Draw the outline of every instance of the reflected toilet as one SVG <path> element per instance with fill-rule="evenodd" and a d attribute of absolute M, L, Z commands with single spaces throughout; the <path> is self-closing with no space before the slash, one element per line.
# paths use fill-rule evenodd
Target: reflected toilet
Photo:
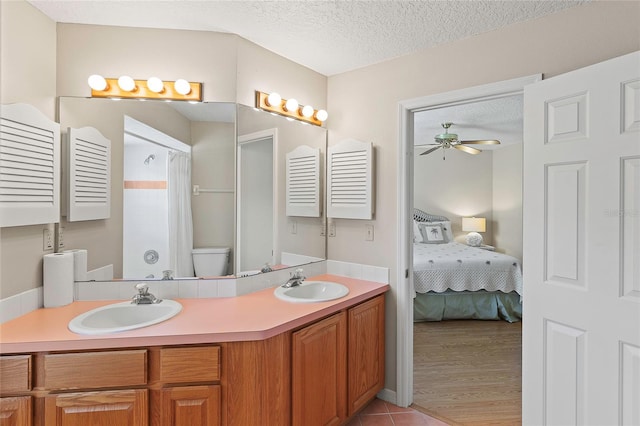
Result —
<path fill-rule="evenodd" d="M 226 275 L 228 262 L 229 260 L 230 248 L 226 247 L 208 247 L 204 248 L 197 248 L 192 250 L 192 255 L 195 272 L 196 277 L 221 276 Z"/>

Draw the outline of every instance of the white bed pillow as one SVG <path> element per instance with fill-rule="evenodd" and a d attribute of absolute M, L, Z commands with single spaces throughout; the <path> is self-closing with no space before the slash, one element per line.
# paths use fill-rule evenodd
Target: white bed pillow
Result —
<path fill-rule="evenodd" d="M 442 244 L 448 242 L 446 238 L 445 232 L 441 223 L 427 222 L 420 222 L 418 225 L 422 235 L 422 242 L 428 244 Z"/>
<path fill-rule="evenodd" d="M 413 232 L 414 236 L 413 237 L 413 241 L 419 243 L 423 241 L 423 238 L 420 229 L 416 220 L 413 220 Z"/>
<path fill-rule="evenodd" d="M 450 242 L 454 241 L 454 239 L 451 227 L 451 222 L 449 221 L 435 221 L 433 222 L 429 222 L 427 223 L 436 224 L 441 224 L 442 226 L 443 233 L 445 237 L 446 242 Z"/>

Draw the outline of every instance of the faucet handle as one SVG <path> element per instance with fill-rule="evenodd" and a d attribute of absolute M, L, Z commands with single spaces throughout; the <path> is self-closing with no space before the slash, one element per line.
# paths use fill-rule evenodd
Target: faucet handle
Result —
<path fill-rule="evenodd" d="M 138 292 L 138 294 L 143 295 L 148 295 L 149 293 L 148 286 L 146 283 L 142 282 L 135 285 L 135 288 Z"/>

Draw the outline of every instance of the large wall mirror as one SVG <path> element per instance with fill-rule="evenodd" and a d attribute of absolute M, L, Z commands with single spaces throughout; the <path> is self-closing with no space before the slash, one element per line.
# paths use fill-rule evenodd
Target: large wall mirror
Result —
<path fill-rule="evenodd" d="M 267 263 L 274 269 L 283 266 L 295 266 L 327 258 L 323 212 L 317 217 L 286 217 L 286 154 L 301 144 L 320 149 L 323 165 L 327 141 L 325 129 L 300 123 L 234 103 L 188 103 L 60 97 L 59 102 L 59 119 L 63 133 L 69 128 L 93 127 L 111 141 L 112 202 L 110 219 L 92 221 L 68 222 L 63 216 L 61 225 L 65 228 L 65 248 L 88 249 L 89 270 L 112 264 L 114 278 L 133 280 L 166 278 L 168 270 L 174 279 L 202 276 L 239 276 L 259 272 Z M 199 269 L 200 275 L 194 269 L 194 258 L 203 254 L 201 264 L 209 266 L 223 257 L 223 269 Z"/>

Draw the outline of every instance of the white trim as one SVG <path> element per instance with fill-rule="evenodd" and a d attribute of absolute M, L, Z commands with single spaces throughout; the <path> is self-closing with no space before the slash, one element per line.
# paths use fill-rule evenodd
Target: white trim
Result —
<path fill-rule="evenodd" d="M 394 391 L 387 388 L 383 388 L 377 395 L 378 398 L 395 405 L 397 405 L 397 393 Z"/>
<path fill-rule="evenodd" d="M 522 93 L 525 86 L 542 80 L 542 73 L 529 76 L 422 97 L 406 100 L 399 102 L 399 136 L 398 169 L 399 173 L 398 190 L 398 201 L 397 294 L 397 406 L 406 407 L 412 403 L 413 393 L 413 334 L 412 281 L 411 223 L 409 219 L 412 213 L 413 203 L 413 113 L 419 111 L 504 97 Z M 409 272 L 405 279 L 405 271 Z"/>

